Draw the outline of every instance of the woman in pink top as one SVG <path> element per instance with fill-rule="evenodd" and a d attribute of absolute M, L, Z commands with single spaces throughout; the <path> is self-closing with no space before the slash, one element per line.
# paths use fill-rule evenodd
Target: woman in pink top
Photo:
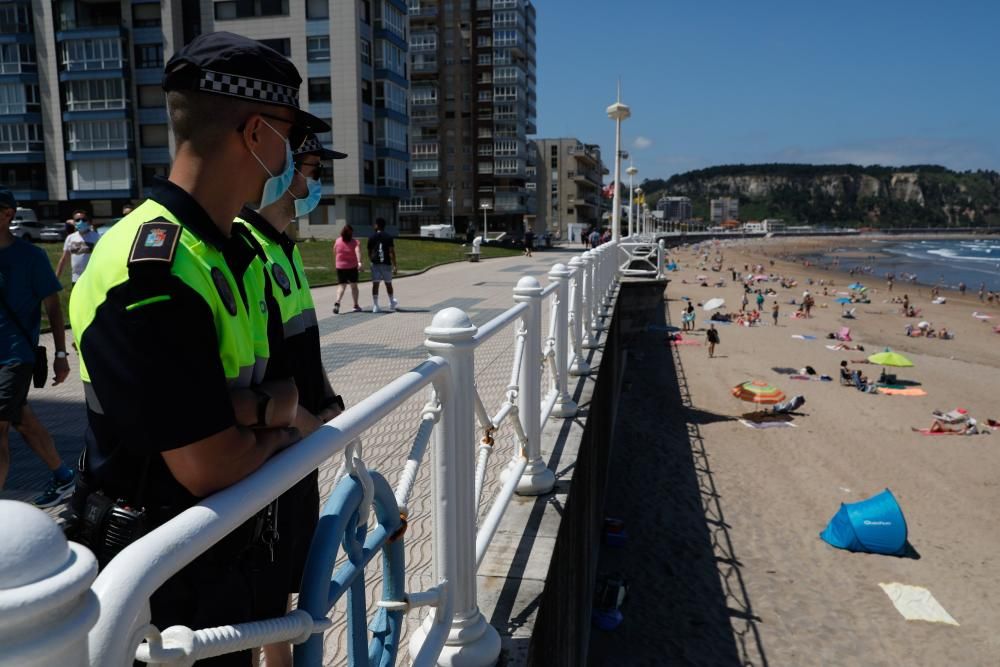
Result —
<path fill-rule="evenodd" d="M 333 247 L 334 261 L 338 279 L 337 298 L 333 311 L 337 315 L 340 311 L 340 303 L 349 283 L 351 289 L 354 312 L 361 312 L 361 308 L 358 303 L 358 297 L 359 291 L 358 287 L 359 273 L 362 265 L 360 245 L 359 241 L 353 238 L 353 228 L 346 223 L 339 236 L 336 240 Z"/>

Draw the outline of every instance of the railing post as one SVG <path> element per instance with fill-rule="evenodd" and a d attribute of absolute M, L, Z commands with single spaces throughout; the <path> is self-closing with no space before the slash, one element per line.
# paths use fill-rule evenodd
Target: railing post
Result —
<path fill-rule="evenodd" d="M 656 275 L 657 279 L 661 279 L 665 274 L 665 258 L 666 254 L 665 249 L 665 240 L 661 238 L 658 240 L 657 247 L 657 271 Z"/>
<path fill-rule="evenodd" d="M 593 326 L 595 308 L 594 304 L 597 293 L 594 284 L 594 267 L 596 250 L 588 250 L 582 254 L 581 261 L 584 265 L 580 267 L 581 274 L 579 278 L 582 305 L 580 311 L 580 324 L 582 328 L 581 347 L 585 349 L 593 349 L 599 347 Z"/>
<path fill-rule="evenodd" d="M 41 510 L 21 502 L 0 499 L 0 514 L 3 518 L 3 539 L 0 546 L 0 664 L 21 667 L 62 666 L 85 667 L 89 664 L 88 631 L 96 623 L 99 612 L 98 600 L 90 587 L 98 572 L 96 559 L 90 551 L 81 545 L 68 542 L 57 524 Z"/>
<path fill-rule="evenodd" d="M 518 382 L 518 417 L 528 441 L 527 450 L 524 454 L 528 461 L 517 487 L 517 493 L 521 495 L 540 495 L 549 492 L 555 484 L 554 474 L 542 459 L 540 450 L 541 418 L 541 398 L 540 394 L 541 372 L 540 354 L 541 350 L 541 286 L 534 277 L 526 276 L 519 280 L 514 290 L 514 302 L 526 303 L 528 307 L 522 319 L 525 335 L 524 344 L 525 356 L 520 366 Z M 517 462 L 513 461 L 503 474 L 510 474 Z"/>
<path fill-rule="evenodd" d="M 487 623 L 477 604 L 476 567 L 475 449 L 474 408 L 475 346 L 474 337 L 477 330 L 465 312 L 456 308 L 447 308 L 436 313 L 430 326 L 425 329 L 425 345 L 432 354 L 442 356 L 449 364 L 450 382 L 445 396 L 439 396 L 442 403 L 441 421 L 434 428 L 432 486 L 434 529 L 434 582 L 446 581 L 449 595 L 453 596 L 455 612 L 446 644 L 438 659 L 441 666 L 484 667 L 494 665 L 499 657 L 501 642 L 497 630 Z M 410 641 L 410 654 L 415 657 L 436 621 L 433 609 Z"/>
<path fill-rule="evenodd" d="M 558 263 L 553 266 L 548 275 L 549 280 L 558 284 L 555 295 L 556 301 L 553 305 L 556 309 L 555 352 L 557 376 L 556 385 L 557 397 L 551 415 L 555 418 L 569 418 L 575 416 L 577 412 L 577 405 L 572 399 L 568 391 L 569 331 L 569 280 L 573 274 L 564 264 Z"/>
<path fill-rule="evenodd" d="M 594 327 L 595 331 L 604 331 L 608 329 L 610 324 L 607 320 L 609 313 L 611 286 L 609 265 L 615 262 L 619 244 L 612 242 L 599 246 L 598 253 L 595 284 L 598 290 L 598 295 L 595 302 Z"/>
<path fill-rule="evenodd" d="M 583 351 L 589 340 L 589 332 L 586 332 L 584 302 L 584 278 L 586 270 L 586 264 L 580 256 L 574 256 L 570 261 L 572 275 L 570 304 L 571 312 L 571 326 L 574 334 L 571 338 L 572 346 L 572 357 L 568 369 L 570 374 L 576 376 L 585 376 L 590 374 L 590 367 L 584 356 Z"/>
<path fill-rule="evenodd" d="M 600 248 L 606 248 L 608 244 L 605 244 L 592 251 L 590 271 L 591 283 L 591 287 L 589 291 L 590 303 L 590 329 L 593 332 L 595 343 L 598 337 L 597 332 L 602 331 L 601 320 L 604 289 L 602 267 L 601 263 L 604 255 Z"/>

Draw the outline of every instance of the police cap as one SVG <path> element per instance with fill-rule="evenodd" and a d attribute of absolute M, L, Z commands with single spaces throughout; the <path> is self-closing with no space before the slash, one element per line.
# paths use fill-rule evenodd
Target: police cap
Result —
<path fill-rule="evenodd" d="M 265 104 L 289 107 L 296 111 L 296 122 L 316 132 L 330 131 L 328 123 L 301 109 L 299 103 L 299 89 L 302 79 L 294 65 L 278 52 L 252 39 L 231 33 L 221 31 L 200 35 L 175 53 L 166 64 L 162 86 L 165 91 L 188 90 L 228 96 Z"/>
<path fill-rule="evenodd" d="M 306 155 L 317 155 L 321 160 L 338 159 L 348 158 L 347 154 L 325 148 L 314 133 L 309 133 L 302 145 L 294 152 L 294 157 L 298 157 Z"/>

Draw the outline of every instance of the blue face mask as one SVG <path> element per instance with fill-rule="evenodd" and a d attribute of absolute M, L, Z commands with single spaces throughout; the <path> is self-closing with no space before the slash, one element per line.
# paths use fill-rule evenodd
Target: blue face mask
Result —
<path fill-rule="evenodd" d="M 302 217 L 308 214 L 316 208 L 322 196 L 322 187 L 321 182 L 317 179 L 307 178 L 308 192 L 304 198 L 297 198 L 295 201 L 295 213 L 296 217 Z"/>
<path fill-rule="evenodd" d="M 85 233 L 91 230 L 91 226 L 88 221 L 82 220 L 75 223 L 75 228 L 78 232 Z"/>
<path fill-rule="evenodd" d="M 291 183 L 294 175 L 293 155 L 288 141 L 266 121 L 261 121 L 283 139 L 286 149 L 285 167 L 279 174 L 272 174 L 257 155 L 252 150 L 251 153 L 269 176 L 264 185 L 258 209 L 264 208 L 277 201 L 283 196 Z"/>

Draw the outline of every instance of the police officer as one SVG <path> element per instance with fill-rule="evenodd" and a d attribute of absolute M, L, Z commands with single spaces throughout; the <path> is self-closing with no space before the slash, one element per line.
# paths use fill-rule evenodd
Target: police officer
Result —
<path fill-rule="evenodd" d="M 84 470 L 75 505 L 85 509 L 84 523 L 105 559 L 130 538 L 162 523 L 204 497 L 247 477 L 273 454 L 301 438 L 300 430 L 283 427 L 297 422 L 297 392 L 256 393 L 251 411 L 245 408 L 247 389 L 262 376 L 265 346 L 256 337 L 262 298 L 246 275 L 256 256 L 245 235 L 232 221 L 245 201 L 267 206 L 283 195 L 293 175 L 292 150 L 299 147 L 308 131 L 327 131 L 329 126 L 298 108 L 299 73 L 287 59 L 254 40 L 222 32 L 202 35 L 176 53 L 166 65 L 163 83 L 177 151 L 168 180 L 159 183 L 152 197 L 105 233 L 69 304 L 77 338 L 89 420 Z M 259 536 L 261 520 L 251 520 L 172 578 L 151 597 L 152 622 L 161 629 L 176 623 L 198 628 L 251 620 L 255 583 L 241 559 Z M 211 664 L 249 665 L 249 651 L 216 659 Z M 106 515 L 124 530 L 107 531 Z"/>
<path fill-rule="evenodd" d="M 274 203 L 257 210 L 245 206 L 237 219 L 237 226 L 245 226 L 265 252 L 266 277 L 269 281 L 268 345 L 273 363 L 268 376 L 280 377 L 286 368 L 291 370 L 298 392 L 299 410 L 315 417 L 316 424 L 328 422 L 344 408 L 343 399 L 333 391 L 323 364 L 315 309 L 301 256 L 294 240 L 285 231 L 293 219 L 307 215 L 317 206 L 322 195 L 322 160 L 346 158 L 345 154 L 324 148 L 313 133 L 294 154 L 295 174 L 286 193 Z M 309 546 L 318 520 L 319 505 L 318 472 L 314 471 L 278 499 L 277 526 L 280 537 L 277 560 L 261 579 L 266 585 L 258 597 L 264 602 L 259 615 L 268 617 L 281 616 L 286 610 L 289 594 L 297 592 Z M 291 665 L 291 656 L 288 643 L 265 646 L 264 653 L 268 665 Z"/>

